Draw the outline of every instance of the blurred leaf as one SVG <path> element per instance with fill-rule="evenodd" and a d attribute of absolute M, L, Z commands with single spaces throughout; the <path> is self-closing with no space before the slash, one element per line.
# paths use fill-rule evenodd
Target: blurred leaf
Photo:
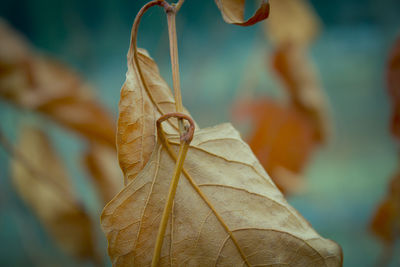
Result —
<path fill-rule="evenodd" d="M 372 221 L 371 228 L 374 234 L 390 246 L 394 245 L 394 241 L 400 237 L 400 171 L 399 169 L 393 177 L 390 183 L 388 193 L 376 211 Z"/>
<path fill-rule="evenodd" d="M 383 201 L 379 205 L 372 219 L 371 226 L 371 231 L 386 244 L 382 255 L 381 256 L 382 265 L 390 262 L 393 256 L 393 250 L 395 245 L 395 241 L 400 239 L 400 169 L 398 169 L 391 180 L 387 194 Z M 388 89 L 390 100 L 392 103 L 392 112 L 391 131 L 396 139 L 400 139 L 400 56 L 400 38 L 397 39 L 389 57 L 388 70 L 387 68 Z"/>
<path fill-rule="evenodd" d="M 317 72 L 308 56 L 308 47 L 320 30 L 319 18 L 307 0 L 271 0 L 271 16 L 265 23 L 266 34 L 275 46 L 271 61 L 272 67 L 284 85 L 289 99 L 288 103 L 280 103 L 265 99 L 252 100 L 247 99 L 239 101 L 235 108 L 234 115 L 236 120 L 244 117 L 253 119 L 253 130 L 247 139 L 252 149 L 281 191 L 286 194 L 298 192 L 302 189 L 303 185 L 302 173 L 317 144 L 321 144 L 327 141 L 331 132 L 331 123 L 328 104 L 318 78 Z"/>
<path fill-rule="evenodd" d="M 0 97 L 22 108 L 33 110 L 45 115 L 65 127 L 82 135 L 86 138 L 115 147 L 115 126 L 112 118 L 108 112 L 95 100 L 89 87 L 81 81 L 78 75 L 60 63 L 39 54 L 30 48 L 29 44 L 20 34 L 15 31 L 4 21 L 0 19 Z"/>
<path fill-rule="evenodd" d="M 270 175 L 278 187 L 284 194 L 288 194 L 300 191 L 304 181 L 300 177 L 311 155 L 315 148 L 315 142 L 313 138 L 313 126 L 309 119 L 295 108 L 267 99 L 259 99 L 257 100 L 242 100 L 235 105 L 234 112 L 234 119 L 238 120 L 251 118 L 254 126 L 247 140 L 252 150 L 262 165 Z"/>
<path fill-rule="evenodd" d="M 176 194 L 173 210 L 164 240 L 159 266 L 183 265 L 192 266 L 241 266 L 245 265 L 244 258 L 252 266 L 270 265 L 333 266 L 341 266 L 342 256 L 340 247 L 332 241 L 320 237 L 310 226 L 284 199 L 282 195 L 265 172 L 247 145 L 241 139 L 238 132 L 229 123 L 197 131 L 191 144 L 185 162 L 187 171 L 180 181 Z M 104 209 L 101 222 L 109 242 L 109 254 L 114 266 L 147 266 L 151 263 L 153 249 L 169 186 L 170 178 L 174 172 L 175 162 L 162 145 L 158 142 L 146 166 Z M 169 140 L 176 154 L 180 141 L 178 135 L 170 135 Z M 231 234 L 223 227 L 217 215 L 229 226 Z M 206 199 L 214 205 L 215 213 L 210 208 Z M 279 242 L 280 246 L 270 246 Z M 243 255 L 239 254 L 239 247 Z M 204 198 L 196 188 L 205 196 Z"/>
<path fill-rule="evenodd" d="M 17 191 L 26 204 L 32 209 L 59 247 L 69 254 L 79 259 L 90 259 L 97 263 L 100 260 L 96 252 L 95 238 L 93 226 L 90 218 L 76 197 L 73 190 L 64 167 L 60 159 L 54 150 L 47 136 L 39 129 L 31 127 L 25 127 L 21 132 L 17 146 L 18 152 L 28 162 L 23 162 L 17 158 L 12 159 L 11 166 L 13 183 Z"/>
<path fill-rule="evenodd" d="M 398 38 L 394 45 L 394 46 L 390 55 L 389 60 L 387 72 L 388 88 L 390 99 L 392 103 L 392 114 L 391 129 L 392 133 L 396 138 L 400 139 L 400 38 Z"/>
<path fill-rule="evenodd" d="M 271 9 L 271 13 L 269 18 L 264 25 L 266 26 L 266 34 L 269 40 L 273 42 L 277 46 L 284 45 L 290 43 L 293 45 L 298 45 L 305 46 L 312 42 L 320 31 L 320 21 L 308 0 L 270 0 Z"/>
<path fill-rule="evenodd" d="M 94 181 L 104 204 L 108 203 L 123 187 L 123 182 L 122 173 L 118 163 L 116 152 L 115 150 L 109 147 L 100 144 L 92 143 L 87 151 L 84 156 L 84 164 Z"/>
<path fill-rule="evenodd" d="M 318 143 L 324 143 L 328 138 L 331 131 L 331 122 L 328 113 L 329 108 L 317 76 L 316 71 L 307 56 L 307 52 L 301 47 L 289 44 L 278 47 L 274 53 L 272 61 L 273 67 L 283 82 L 291 100 L 291 104 L 306 116 L 307 116 L 313 125 L 314 131 L 314 140 Z"/>
<path fill-rule="evenodd" d="M 269 17 L 270 10 L 269 4 L 267 0 L 262 0 L 262 1 L 259 7 L 251 18 L 245 20 L 244 16 L 245 10 L 245 4 L 246 0 L 215 0 L 216 3 L 222 14 L 224 20 L 228 23 L 237 25 L 242 26 L 250 26 L 255 24 Z"/>

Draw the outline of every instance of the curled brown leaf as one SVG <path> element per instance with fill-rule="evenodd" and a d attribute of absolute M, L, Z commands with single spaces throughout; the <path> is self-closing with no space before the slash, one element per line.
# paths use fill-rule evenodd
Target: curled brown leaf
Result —
<path fill-rule="evenodd" d="M 260 5 L 256 11 L 247 21 L 244 17 L 245 9 L 245 4 L 246 0 L 215 0 L 216 3 L 222 14 L 224 20 L 228 23 L 237 25 L 242 26 L 250 26 L 255 24 L 267 18 L 268 18 L 270 11 L 270 7 L 268 1 L 262 0 Z"/>

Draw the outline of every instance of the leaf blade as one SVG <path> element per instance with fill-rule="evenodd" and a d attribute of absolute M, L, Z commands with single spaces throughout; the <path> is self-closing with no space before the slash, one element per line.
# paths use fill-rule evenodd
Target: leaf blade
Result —
<path fill-rule="evenodd" d="M 331 248 L 331 242 L 321 238 L 297 212 L 287 204 L 283 197 L 273 184 L 265 172 L 256 174 L 255 170 L 263 170 L 253 155 L 251 166 L 243 165 L 230 148 L 234 143 L 227 141 L 219 141 L 218 145 L 225 147 L 210 154 L 207 149 L 191 145 L 185 163 L 185 167 L 225 221 L 233 232 L 248 228 L 277 229 L 294 234 L 303 240 L 317 238 L 323 245 L 316 246 L 324 256 L 319 259 L 323 262 L 332 256 L 335 260 L 335 266 L 339 266 L 341 259 L 340 248 L 335 245 Z M 164 177 L 170 176 L 174 162 L 160 144 L 157 147 L 148 163 L 141 173 L 116 196 L 104 209 L 101 220 L 103 228 L 109 241 L 109 253 L 115 266 L 126 266 L 130 263 L 145 265 L 151 262 L 151 255 L 146 255 L 146 251 L 151 251 L 159 221 L 158 217 L 161 213 L 169 183 Z M 234 245 L 228 242 L 228 248 L 223 245 L 229 235 L 215 217 L 211 215 L 209 208 L 186 179 L 182 176 L 176 195 L 174 207 L 174 222 L 167 231 L 161 257 L 161 266 L 167 266 L 172 258 L 174 264 L 199 264 L 203 266 L 218 264 L 223 266 L 231 264 L 236 265 L 243 263 Z M 257 251 L 256 246 L 261 242 L 266 248 L 270 240 L 265 242 L 252 234 L 250 239 L 248 233 L 240 237 L 235 236 L 247 257 Z M 247 154 L 252 154 L 247 145 L 237 137 L 237 132 L 233 130 L 235 134 L 228 137 L 237 141 L 236 146 Z M 257 254 L 250 259 L 253 265 L 271 263 L 278 259 L 271 257 L 267 263 L 263 255 Z M 204 134 L 206 140 L 213 139 L 212 129 L 205 129 L 198 132 L 200 136 Z M 219 248 L 227 249 L 235 260 L 231 263 Z M 214 130 L 232 132 L 231 126 L 223 125 Z M 145 208 L 146 200 L 143 196 L 144 190 L 146 196 L 151 196 Z M 274 212 L 282 216 L 270 216 Z M 139 213 L 144 219 L 140 221 Z M 118 251 L 122 246 L 124 251 Z M 325 248 L 329 252 L 322 252 Z M 234 160 L 237 164 L 231 165 Z M 253 249 L 248 249 L 251 244 Z M 279 255 L 285 252 L 279 251 Z M 173 145 L 176 151 L 177 146 Z"/>

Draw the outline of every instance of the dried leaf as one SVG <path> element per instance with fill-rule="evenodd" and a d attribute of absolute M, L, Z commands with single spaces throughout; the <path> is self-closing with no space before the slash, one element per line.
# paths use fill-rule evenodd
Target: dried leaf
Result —
<path fill-rule="evenodd" d="M 277 46 L 288 43 L 305 46 L 312 42 L 319 32 L 320 30 L 320 20 L 308 0 L 270 0 L 272 11 L 268 20 L 265 24 L 266 28 L 266 34 L 271 41 Z"/>
<path fill-rule="evenodd" d="M 163 79 L 160 75 L 157 65 L 145 50 L 138 49 L 138 61 L 140 65 L 140 72 L 144 75 L 142 80 L 138 67 L 133 60 L 128 60 L 128 71 L 126 76 L 126 80 L 121 90 L 121 96 L 119 104 L 119 113 L 117 139 L 118 156 L 121 168 L 125 176 L 125 184 L 134 179 L 137 174 L 141 171 L 146 164 L 156 144 L 156 121 L 161 115 L 175 111 L 175 101 L 167 83 Z M 178 126 L 176 122 L 169 119 L 164 128 L 167 133 L 178 133 Z"/>
<path fill-rule="evenodd" d="M 244 16 L 245 10 L 245 0 L 215 0 L 216 3 L 222 14 L 224 20 L 228 23 L 237 25 L 242 26 L 250 26 L 255 24 L 269 17 L 270 10 L 269 4 L 267 0 L 262 0 L 262 1 L 259 7 L 251 18 L 245 20 Z"/>
<path fill-rule="evenodd" d="M 392 104 L 392 110 L 391 129 L 392 133 L 396 138 L 400 139 L 400 38 L 398 38 L 394 46 L 390 55 L 389 60 L 387 72 L 388 88 L 389 94 Z"/>
<path fill-rule="evenodd" d="M 301 47 L 288 44 L 278 47 L 273 56 L 273 67 L 283 82 L 289 94 L 292 105 L 308 117 L 313 124 L 314 130 L 314 138 L 317 143 L 325 143 L 329 136 L 331 131 L 331 125 L 328 104 L 317 76 L 316 71 L 312 63 L 307 56 L 307 52 Z"/>
<path fill-rule="evenodd" d="M 93 179 L 97 189 L 103 201 L 104 205 L 110 201 L 123 187 L 123 182 L 122 173 L 118 163 L 116 151 L 110 147 L 98 144 L 92 143 L 84 156 L 84 164 Z"/>
<path fill-rule="evenodd" d="M 19 194 L 24 201 L 34 212 L 38 217 L 54 240 L 64 251 L 79 259 L 91 259 L 98 263 L 99 259 L 96 251 L 96 247 L 94 241 L 94 233 L 92 223 L 90 218 L 74 194 L 66 172 L 61 160 L 53 149 L 47 136 L 41 130 L 31 127 L 27 127 L 22 130 L 18 143 L 18 148 L 19 154 L 28 161 L 22 163 L 20 159 L 14 158 L 11 163 L 12 177 L 14 185 Z"/>
<path fill-rule="evenodd" d="M 388 193 L 386 197 L 379 206 L 374 216 L 371 224 L 371 228 L 374 234 L 378 237 L 383 241 L 389 245 L 394 245 L 395 240 L 400 238 L 399 232 L 400 234 L 400 170 L 398 170 L 390 183 Z"/>
<path fill-rule="evenodd" d="M 91 89 L 81 81 L 78 75 L 54 60 L 40 55 L 31 49 L 29 44 L 20 34 L 15 31 L 4 21 L 0 19 L 0 97 L 20 107 L 36 111 L 42 113 L 63 126 L 80 134 L 89 139 L 104 143 L 115 148 L 115 126 L 112 117 L 95 99 L 92 94 Z"/>
<path fill-rule="evenodd" d="M 263 265 L 330 266 L 340 266 L 342 261 L 341 249 L 337 244 L 321 237 L 314 231 L 306 220 L 285 201 L 282 195 L 260 165 L 248 146 L 241 140 L 238 132 L 228 123 L 218 126 L 197 131 L 189 149 L 184 165 L 190 176 L 213 205 L 218 213 L 228 225 L 249 263 L 253 266 Z M 109 254 L 114 266 L 146 266 L 150 265 L 155 240 L 175 163 L 159 142 L 147 164 L 134 180 L 125 187 L 104 209 L 101 222 L 109 243 Z M 232 240 L 208 206 L 188 181 L 187 176 L 182 175 L 176 194 L 173 210 L 164 240 L 159 266 L 243 266 L 244 262 Z M 179 145 L 179 137 L 175 135 L 169 138 L 176 151 Z"/>
<path fill-rule="evenodd" d="M 251 118 L 253 124 L 253 128 L 247 139 L 250 147 L 262 165 L 278 187 L 285 194 L 297 192 L 301 189 L 302 183 L 301 176 L 310 157 L 316 146 L 313 135 L 314 131 L 313 126 L 309 119 L 295 108 L 267 99 L 259 99 L 257 100 L 243 100 L 237 103 L 235 107 L 234 114 L 235 120 L 239 121 L 244 118 L 246 119 Z"/>

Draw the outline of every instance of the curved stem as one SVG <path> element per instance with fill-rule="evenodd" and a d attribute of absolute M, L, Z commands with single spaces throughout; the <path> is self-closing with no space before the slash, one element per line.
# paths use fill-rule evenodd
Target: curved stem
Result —
<path fill-rule="evenodd" d="M 132 27 L 131 34 L 131 38 L 130 47 L 128 53 L 128 58 L 132 61 L 132 57 L 137 59 L 137 37 L 139 25 L 142 17 L 147 10 L 152 7 L 156 5 L 160 5 L 159 6 L 163 5 L 164 0 L 154 0 L 147 3 L 141 8 L 136 16 Z"/>
<path fill-rule="evenodd" d="M 194 133 L 194 123 L 192 119 L 188 116 L 184 114 L 178 113 L 170 113 L 163 116 L 157 120 L 157 129 L 160 136 L 163 135 L 163 131 L 161 123 L 171 117 L 175 117 L 179 119 L 184 119 L 189 120 L 190 126 L 187 132 L 180 137 L 181 142 L 172 180 L 170 184 L 169 190 L 158 232 L 151 265 L 153 267 L 157 267 L 160 257 L 163 242 L 166 229 L 173 204 L 179 180 L 188 149 Z"/>
<path fill-rule="evenodd" d="M 140 10 L 135 18 L 132 28 L 131 33 L 131 40 L 129 49 L 128 54 L 128 68 L 132 68 L 132 64 L 136 66 L 137 73 L 146 93 L 160 114 L 165 114 L 165 113 L 158 104 L 151 93 L 148 86 L 143 74 L 141 67 L 139 63 L 137 47 L 137 37 L 139 25 L 142 17 L 147 10 L 152 7 L 157 5 L 165 8 L 170 7 L 168 3 L 164 0 L 153 0 L 144 5 Z M 178 129 L 175 125 L 171 124 L 172 127 L 178 130 Z"/>

